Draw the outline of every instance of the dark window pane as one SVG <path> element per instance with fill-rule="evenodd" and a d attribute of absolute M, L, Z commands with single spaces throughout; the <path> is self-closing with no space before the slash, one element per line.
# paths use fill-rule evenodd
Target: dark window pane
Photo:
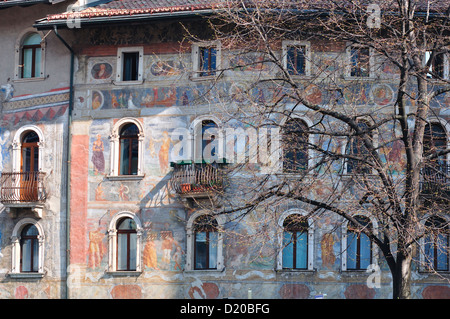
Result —
<path fill-rule="evenodd" d="M 305 46 L 288 46 L 287 49 L 287 63 L 288 73 L 294 75 L 301 75 L 305 74 L 306 62 L 305 56 L 306 48 Z"/>
<path fill-rule="evenodd" d="M 123 65 L 122 80 L 125 81 L 134 81 L 138 80 L 139 60 L 139 52 L 126 52 L 128 53 L 123 53 Z"/>

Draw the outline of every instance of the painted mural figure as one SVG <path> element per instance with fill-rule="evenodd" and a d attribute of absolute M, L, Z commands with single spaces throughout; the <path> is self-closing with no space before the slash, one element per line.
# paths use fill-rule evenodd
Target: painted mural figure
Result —
<path fill-rule="evenodd" d="M 102 174 L 104 173 L 105 166 L 104 153 L 103 155 L 104 147 L 103 142 L 99 133 L 97 136 L 97 140 L 93 142 L 93 147 L 92 162 L 94 166 L 94 171 L 95 175 Z"/>
<path fill-rule="evenodd" d="M 154 235 L 150 235 L 144 248 L 143 257 L 144 266 L 157 270 L 160 270 L 157 266 L 157 256 L 156 245 L 154 241 Z"/>
<path fill-rule="evenodd" d="M 154 143 L 162 142 L 160 149 L 158 154 L 161 174 L 163 174 L 163 175 L 167 173 L 169 169 L 169 152 L 171 143 L 173 143 L 172 139 L 169 137 L 169 133 L 166 131 L 163 132 L 163 137 L 160 139 L 155 139 L 151 137 L 150 138 L 150 145 L 149 147 L 151 151 L 152 156 L 156 154 L 154 150 Z"/>
<path fill-rule="evenodd" d="M 172 231 L 167 230 L 165 231 L 161 231 L 161 237 L 163 240 L 161 246 L 162 252 L 163 250 L 163 255 L 161 260 L 164 265 L 168 269 L 172 260 L 172 252 L 175 247 L 175 252 L 173 258 L 175 262 L 175 269 L 177 268 L 181 269 L 181 267 L 179 263 L 181 262 L 181 248 L 177 241 L 174 239 Z M 178 260 L 178 264 L 177 266 L 177 262 Z"/>
<path fill-rule="evenodd" d="M 0 135 L 0 175 L 3 170 L 3 157 L 2 153 L 3 147 L 5 143 L 8 139 L 10 135 L 10 133 L 7 129 L 3 134 Z"/>
<path fill-rule="evenodd" d="M 89 264 L 90 268 L 93 268 L 101 266 L 100 265 L 103 254 L 103 245 L 102 241 L 104 236 L 98 229 L 93 231 L 89 232 L 89 241 L 90 239 L 89 248 Z"/>

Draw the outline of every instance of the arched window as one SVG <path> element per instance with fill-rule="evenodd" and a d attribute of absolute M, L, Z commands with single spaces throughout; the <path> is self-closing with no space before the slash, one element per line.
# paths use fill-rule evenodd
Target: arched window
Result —
<path fill-rule="evenodd" d="M 108 243 L 109 248 L 108 267 L 108 272 L 112 273 L 119 272 L 135 273 L 137 274 L 141 272 L 141 248 L 142 234 L 143 230 L 140 221 L 136 215 L 130 212 L 122 212 L 115 215 L 110 222 L 108 230 Z"/>
<path fill-rule="evenodd" d="M 308 168 L 308 162 L 309 158 L 308 153 L 308 127 L 301 119 L 293 118 L 284 125 L 283 132 L 283 139 L 282 143 L 283 147 L 283 171 L 288 173 L 291 172 L 295 172 L 299 170 L 304 170 Z"/>
<path fill-rule="evenodd" d="M 138 139 L 139 129 L 134 123 L 130 123 L 123 126 L 120 131 L 119 143 L 120 151 L 119 150 L 120 156 L 119 163 L 120 171 L 120 175 L 137 175 L 138 169 L 138 161 L 139 137 Z"/>
<path fill-rule="evenodd" d="M 297 214 L 292 214 L 285 219 L 283 225 L 283 241 L 282 264 L 283 268 L 294 269 L 308 269 L 308 222 L 304 216 Z"/>
<path fill-rule="evenodd" d="M 428 269 L 433 269 L 436 271 L 449 271 L 449 238 L 450 236 L 449 225 L 444 219 L 434 216 L 429 218 L 428 218 L 425 224 L 427 235 L 424 243 L 425 261 Z"/>
<path fill-rule="evenodd" d="M 21 233 L 20 240 L 21 259 L 20 260 L 20 272 L 38 272 L 39 266 L 39 244 L 38 237 L 39 233 L 37 228 L 34 225 L 30 224 L 24 227 Z"/>
<path fill-rule="evenodd" d="M 32 131 L 28 131 L 24 136 L 22 140 L 21 147 L 22 148 L 21 152 L 22 156 L 21 163 L 21 172 L 34 172 L 39 170 L 39 147 L 38 145 L 39 141 L 39 137 L 36 132 Z"/>
<path fill-rule="evenodd" d="M 210 163 L 217 160 L 218 150 L 218 126 L 214 121 L 210 120 L 203 120 L 201 124 L 201 135 L 202 141 L 201 139 L 202 145 L 201 149 L 202 151 L 202 158 L 203 162 L 207 162 Z"/>
<path fill-rule="evenodd" d="M 137 251 L 137 230 L 136 224 L 132 218 L 123 218 L 118 222 L 117 229 L 117 271 L 136 271 Z"/>
<path fill-rule="evenodd" d="M 368 236 L 362 232 L 362 229 L 367 227 L 371 228 L 372 226 L 370 221 L 368 217 L 362 216 L 356 216 L 355 218 L 359 225 L 353 223 L 349 223 L 347 229 L 347 244 L 346 248 L 347 256 L 347 269 L 352 270 L 365 270 L 372 262 L 372 248 L 371 242 Z"/>
<path fill-rule="evenodd" d="M 23 276 L 28 277 L 42 277 L 44 274 L 44 268 L 43 264 L 44 260 L 44 233 L 42 227 L 39 222 L 31 218 L 24 218 L 17 223 L 13 229 L 11 238 L 12 240 L 12 267 L 11 276 L 15 277 L 19 277 Z"/>
<path fill-rule="evenodd" d="M 38 200 L 39 176 L 39 138 L 38 134 L 34 131 L 27 131 L 22 139 L 21 148 L 21 163 L 20 186 L 20 197 L 21 201 L 33 202 Z"/>
<path fill-rule="evenodd" d="M 194 225 L 194 269 L 217 269 L 218 245 L 218 225 L 216 220 L 213 216 L 209 215 L 202 215 L 195 220 Z"/>
<path fill-rule="evenodd" d="M 107 177 L 126 178 L 143 178 L 143 154 L 144 148 L 143 144 L 144 138 L 144 132 L 142 123 L 140 121 L 133 118 L 122 118 L 114 124 L 110 137 L 110 175 Z"/>
<path fill-rule="evenodd" d="M 369 166 L 362 161 L 368 158 L 369 153 L 363 142 L 362 136 L 353 136 L 350 140 L 347 149 L 347 154 L 351 155 L 358 158 L 358 159 L 349 158 L 346 165 L 347 169 L 347 173 L 366 174 L 370 174 L 371 170 L 370 166 Z M 369 124 L 364 121 L 358 121 L 358 127 L 363 131 L 369 129 Z"/>
<path fill-rule="evenodd" d="M 20 78 L 30 78 L 41 77 L 41 61 L 42 57 L 41 38 L 38 33 L 31 33 L 26 36 L 23 40 L 21 50 L 20 62 L 21 70 Z"/>

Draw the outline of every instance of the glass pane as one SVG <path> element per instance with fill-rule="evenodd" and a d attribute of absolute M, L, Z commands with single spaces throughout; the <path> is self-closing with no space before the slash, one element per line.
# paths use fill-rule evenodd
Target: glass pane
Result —
<path fill-rule="evenodd" d="M 448 252 L 448 235 L 444 234 L 439 234 L 437 237 L 437 257 L 436 255 L 437 261 L 437 269 L 435 270 L 441 271 L 448 270 L 448 257 L 449 259 Z"/>
<path fill-rule="evenodd" d="M 206 161 L 211 162 L 217 157 L 216 150 L 217 145 L 218 141 L 217 137 L 218 133 L 217 128 L 218 130 L 216 123 L 212 121 L 203 121 L 202 124 L 202 159 Z"/>
<path fill-rule="evenodd" d="M 37 239 L 33 240 L 33 248 L 32 246 L 33 252 L 33 267 L 32 271 L 37 272 L 38 270 L 39 254 L 38 249 L 39 251 L 39 243 Z"/>
<path fill-rule="evenodd" d="M 360 269 L 367 269 L 371 262 L 371 243 L 367 235 L 361 234 L 360 237 L 360 255 L 361 253 L 360 260 Z"/>
<path fill-rule="evenodd" d="M 216 66 L 216 60 L 217 52 L 215 47 L 208 47 L 210 48 L 205 47 L 200 49 L 200 70 L 205 72 L 201 72 L 201 76 L 213 75 L 215 74 Z"/>
<path fill-rule="evenodd" d="M 347 238 L 347 268 L 350 269 L 356 269 L 357 263 L 357 237 L 355 233 L 351 232 L 349 232 Z"/>
<path fill-rule="evenodd" d="M 285 231 L 284 233 L 283 240 L 283 245 L 282 260 L 282 264 L 283 268 L 292 268 L 294 267 L 293 262 L 293 250 L 292 233 L 290 232 Z"/>
<path fill-rule="evenodd" d="M 130 139 L 121 139 L 120 142 L 120 174 L 123 175 L 129 175 L 130 171 Z"/>
<path fill-rule="evenodd" d="M 31 264 L 32 244 L 32 240 L 30 239 L 24 239 L 26 240 L 22 240 L 22 248 L 21 246 L 22 252 L 22 270 L 23 272 L 27 272 L 32 271 Z"/>
<path fill-rule="evenodd" d="M 35 69 L 34 76 L 36 77 L 40 77 L 41 75 L 41 50 L 40 48 L 36 48 L 35 51 Z"/>
<path fill-rule="evenodd" d="M 24 39 L 23 44 L 24 45 L 40 45 L 41 39 L 40 35 L 36 33 L 32 33 L 34 34 L 31 34 Z"/>
<path fill-rule="evenodd" d="M 137 234 L 135 233 L 131 233 L 130 236 L 130 269 L 128 270 L 136 270 L 137 251 Z"/>
<path fill-rule="evenodd" d="M 22 172 L 30 172 L 31 170 L 31 148 L 23 148 L 22 151 Z"/>
<path fill-rule="evenodd" d="M 135 175 L 137 174 L 138 166 L 138 141 L 137 139 L 133 139 L 132 141 L 131 139 L 131 162 L 130 173 L 131 175 Z"/>
<path fill-rule="evenodd" d="M 218 237 L 218 233 L 214 232 L 210 232 L 209 235 L 209 267 L 210 269 L 217 268 L 217 257 Z"/>
<path fill-rule="evenodd" d="M 304 56 L 305 47 L 303 46 L 290 46 L 287 50 L 287 66 L 289 74 L 305 74 L 305 54 Z"/>
<path fill-rule="evenodd" d="M 138 127 L 134 124 L 127 124 L 122 127 L 120 131 L 120 137 L 138 137 L 139 131 Z"/>
<path fill-rule="evenodd" d="M 31 49 L 24 49 L 23 52 L 23 78 L 30 78 L 32 77 L 32 73 L 33 53 L 33 49 L 29 48 Z"/>
<path fill-rule="evenodd" d="M 29 236 L 38 236 L 39 234 L 37 228 L 33 225 L 27 225 L 23 230 L 21 235 L 22 237 Z"/>
<path fill-rule="evenodd" d="M 434 261 L 434 245 L 432 237 L 427 236 L 425 239 L 425 263 L 431 267 L 433 267 Z"/>
<path fill-rule="evenodd" d="M 127 270 L 127 234 L 118 234 L 117 250 L 117 264 L 118 262 L 117 269 L 120 270 Z"/>
<path fill-rule="evenodd" d="M 206 233 L 204 232 L 197 232 L 195 235 L 195 268 L 198 269 L 206 269 L 207 267 L 207 252 Z"/>
<path fill-rule="evenodd" d="M 124 53 L 123 56 L 123 67 L 122 80 L 125 81 L 134 81 L 138 80 L 138 75 L 139 53 L 137 52 L 130 52 L 128 53 Z"/>
<path fill-rule="evenodd" d="M 296 263 L 296 268 L 301 269 L 307 269 L 307 237 L 308 239 L 307 234 L 306 232 L 297 232 Z"/>
<path fill-rule="evenodd" d="M 132 230 L 136 229 L 136 225 L 135 221 L 131 218 L 124 218 L 120 223 L 118 229 L 121 230 Z"/>

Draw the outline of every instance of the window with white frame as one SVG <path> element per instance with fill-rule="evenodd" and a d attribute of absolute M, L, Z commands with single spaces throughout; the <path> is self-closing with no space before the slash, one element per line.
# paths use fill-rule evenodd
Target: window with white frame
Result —
<path fill-rule="evenodd" d="M 278 223 L 279 229 L 279 242 L 280 248 L 277 260 L 277 270 L 313 270 L 314 250 L 314 227 L 312 221 L 306 217 L 307 214 L 304 210 L 292 209 L 283 213 Z"/>
<path fill-rule="evenodd" d="M 117 66 L 116 83 L 121 84 L 133 84 L 142 82 L 143 78 L 143 47 L 124 47 L 118 49 L 117 58 Z"/>
<path fill-rule="evenodd" d="M 16 277 L 25 276 L 35 276 L 42 277 L 44 274 L 44 240 L 45 238 L 43 228 L 39 222 L 30 218 L 24 218 L 15 225 L 12 234 L 12 266 L 11 275 Z"/>
<path fill-rule="evenodd" d="M 311 63 L 310 62 L 311 60 L 310 43 L 306 41 L 283 41 L 282 45 L 283 59 L 283 64 L 286 70 L 290 75 L 299 76 L 310 76 Z"/>
<path fill-rule="evenodd" d="M 115 123 L 110 137 L 111 145 L 110 165 L 111 169 L 110 173 L 110 177 L 118 176 L 125 177 L 138 177 L 143 176 L 143 143 L 144 137 L 143 130 L 143 126 L 140 121 L 133 118 L 123 118 Z"/>
<path fill-rule="evenodd" d="M 217 162 L 222 159 L 224 152 L 224 140 L 223 133 L 220 128 L 221 123 L 215 116 L 200 116 L 193 121 L 191 127 L 193 134 L 193 160 L 198 163 L 210 163 Z"/>
<path fill-rule="evenodd" d="M 212 42 L 202 43 L 197 43 L 192 45 L 192 53 L 193 75 L 192 79 L 205 79 L 217 76 L 221 68 L 221 47 L 220 42 L 216 41 Z"/>
<path fill-rule="evenodd" d="M 111 272 L 141 272 L 141 244 L 143 230 L 139 218 L 134 214 L 130 212 L 122 212 L 115 215 L 111 221 L 108 230 L 109 255 L 108 264 L 108 270 Z"/>
<path fill-rule="evenodd" d="M 197 212 L 192 215 L 187 224 L 187 242 L 186 265 L 186 270 L 217 270 L 221 271 L 224 267 L 223 248 L 223 239 L 222 235 L 223 217 L 200 212 Z"/>

